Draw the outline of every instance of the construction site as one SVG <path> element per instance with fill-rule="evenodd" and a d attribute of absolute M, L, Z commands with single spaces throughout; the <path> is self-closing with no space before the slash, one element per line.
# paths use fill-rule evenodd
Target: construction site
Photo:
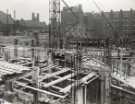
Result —
<path fill-rule="evenodd" d="M 6 36 L 0 36 L 0 104 L 135 104 L 135 47 L 134 49 L 135 41 L 135 11 L 131 9 L 130 11 L 125 11 L 121 10 L 118 12 L 112 11 L 107 13 L 102 10 L 95 1 L 93 2 L 98 9 L 99 9 L 100 13 L 91 14 L 85 13 L 81 10 L 81 6 L 76 7 L 72 7 L 64 0 L 48 0 L 49 4 L 49 23 L 47 33 L 43 34 L 43 26 L 40 31 L 36 27 L 27 29 L 29 31 L 29 35 L 17 35 L 17 27 L 13 25 L 12 32 L 15 35 L 8 35 L 12 33 L 8 31 L 9 21 L 7 15 L 7 23 L 5 26 L 5 32 Z M 64 9 L 61 11 L 61 3 L 65 4 L 64 5 Z M 39 13 L 36 18 L 39 22 Z M 117 16 L 115 15 L 119 15 L 118 21 L 116 20 Z M 34 17 L 35 18 L 33 13 L 32 15 L 32 21 Z M 125 13 L 127 17 L 123 17 Z M 115 25 L 119 23 L 119 26 Z M 95 36 L 93 39 L 92 35 Z"/>

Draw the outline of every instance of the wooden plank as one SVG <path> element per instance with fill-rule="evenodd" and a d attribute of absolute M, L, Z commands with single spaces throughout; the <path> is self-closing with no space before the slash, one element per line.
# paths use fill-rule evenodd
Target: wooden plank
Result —
<path fill-rule="evenodd" d="M 96 76 L 87 82 L 86 84 L 88 84 L 97 79 L 98 78 L 100 77 L 98 75 Z"/>
<path fill-rule="evenodd" d="M 81 79 L 81 83 L 87 83 L 88 80 L 97 75 L 95 72 L 92 72 L 90 73 L 86 76 Z"/>
<path fill-rule="evenodd" d="M 12 64 L 4 61 L 0 61 L 0 66 L 4 68 L 10 69 L 18 71 L 21 71 L 19 72 L 26 70 L 24 71 L 30 70 L 32 70 L 27 67 L 20 65 Z"/>
<path fill-rule="evenodd" d="M 32 72 L 27 73 L 24 75 L 18 78 L 18 79 L 22 79 L 26 77 L 32 76 L 33 72 L 31 71 Z"/>
<path fill-rule="evenodd" d="M 76 81 L 73 79 L 66 79 L 70 81 Z"/>
<path fill-rule="evenodd" d="M 47 88 L 61 82 L 63 82 L 63 81 L 68 79 L 74 77 L 80 73 L 75 72 L 77 73 L 73 73 L 59 79 L 53 81 L 44 85 L 45 88 Z"/>
<path fill-rule="evenodd" d="M 63 88 L 56 86 L 51 86 L 54 88 L 60 90 L 64 89 Z"/>
<path fill-rule="evenodd" d="M 7 68 L 0 66 L 0 69 L 3 70 L 8 71 L 14 73 L 15 71 L 15 70 L 8 68 Z"/>
<path fill-rule="evenodd" d="M 133 59 L 135 59 L 135 57 L 128 57 L 124 56 L 121 58 Z M 113 56 L 110 58 L 115 59 L 119 59 L 121 57 L 117 56 Z"/>
<path fill-rule="evenodd" d="M 13 74 L 17 73 L 18 74 L 22 73 L 22 72 L 10 69 L 2 67 L 0 67 L 0 71 L 4 71 L 8 74 Z"/>
<path fill-rule="evenodd" d="M 23 94 L 28 96 L 33 97 L 33 94 L 32 94 L 22 91 L 22 89 L 20 90 L 21 89 L 16 89 L 14 88 L 13 90 L 18 93 Z"/>
<path fill-rule="evenodd" d="M 113 78 L 120 82 L 121 82 L 126 85 L 134 89 L 135 89 L 135 87 L 134 87 L 131 85 L 125 80 L 114 75 L 111 75 L 112 77 Z"/>
<path fill-rule="evenodd" d="M 29 62 L 25 63 L 21 64 L 21 65 L 26 66 L 33 64 L 31 63 L 33 62 Z"/>
<path fill-rule="evenodd" d="M 122 91 L 135 96 L 135 92 L 131 91 L 128 90 L 121 87 L 115 86 L 116 85 L 111 85 L 111 87 Z"/>
<path fill-rule="evenodd" d="M 31 82 L 33 81 L 27 78 L 22 78 L 25 80 L 29 82 Z"/>
<path fill-rule="evenodd" d="M 42 71 L 46 71 L 53 68 L 57 67 L 57 65 L 49 65 L 48 67 L 42 68 L 41 69 Z"/>
<path fill-rule="evenodd" d="M 5 73 L 5 75 L 8 74 L 13 74 L 13 72 L 8 71 L 1 68 L 0 67 L 0 72 Z"/>
<path fill-rule="evenodd" d="M 72 69 L 69 68 L 64 68 L 63 70 L 59 71 L 56 72 L 51 74 L 47 74 L 46 76 L 41 78 L 40 80 L 39 78 L 39 82 L 43 81 L 45 79 L 57 76 L 58 75 L 59 75 L 68 71 Z"/>
<path fill-rule="evenodd" d="M 0 71 L 0 74 L 1 76 L 6 74 L 6 72 L 4 72 Z"/>
<path fill-rule="evenodd" d="M 82 78 L 78 81 L 78 83 L 75 82 L 67 86 L 60 91 L 61 92 L 65 93 L 69 92 L 72 87 L 77 86 L 77 84 L 82 84 L 83 83 L 87 84 L 87 80 L 88 80 L 93 77 L 95 76 L 95 78 L 97 74 L 94 72 L 89 73 L 87 76 L 86 76 Z"/>
<path fill-rule="evenodd" d="M 21 83 L 17 81 L 13 82 L 18 85 L 32 90 L 46 94 L 50 95 L 61 98 L 65 98 L 66 95 L 64 96 L 53 93 L 48 91 L 37 88 L 32 87 L 27 85 L 23 83 Z"/>

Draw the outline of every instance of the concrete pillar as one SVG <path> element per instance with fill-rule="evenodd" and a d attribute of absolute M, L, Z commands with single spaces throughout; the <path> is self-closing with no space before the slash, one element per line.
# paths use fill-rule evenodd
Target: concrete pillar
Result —
<path fill-rule="evenodd" d="M 105 89 L 103 88 L 105 88 L 105 84 L 104 79 L 105 79 L 103 74 L 101 72 L 101 85 L 100 83 L 101 89 L 100 87 L 101 92 L 99 93 L 101 93 L 100 98 L 101 104 L 104 104 L 104 98 L 105 94 L 104 93 Z"/>
<path fill-rule="evenodd" d="M 123 60 L 122 49 L 120 52 L 120 65 L 119 70 L 120 68 L 120 73 L 119 73 L 122 78 L 123 74 Z"/>
<path fill-rule="evenodd" d="M 74 96 L 75 100 L 75 104 L 87 104 L 87 85 L 82 86 L 78 87 L 75 91 L 75 98 Z"/>
<path fill-rule="evenodd" d="M 2 47 L 0 47 L 0 56 L 2 56 Z"/>
<path fill-rule="evenodd" d="M 7 49 L 5 49 L 4 52 L 4 60 L 8 62 L 10 57 L 9 58 L 9 53 Z"/>
<path fill-rule="evenodd" d="M 48 56 L 48 66 L 52 66 L 53 64 L 52 56 L 52 52 L 50 52 Z M 51 68 L 49 71 L 50 75 L 52 72 Z"/>
<path fill-rule="evenodd" d="M 33 61 L 35 55 L 34 54 L 34 40 L 31 40 L 31 48 L 32 46 L 31 51 L 31 57 Z"/>
<path fill-rule="evenodd" d="M 39 74 L 39 68 L 38 67 L 34 67 L 33 70 L 32 81 L 33 79 L 33 86 L 36 88 L 40 87 L 39 86 L 38 78 Z M 37 91 L 34 91 L 33 94 L 34 94 L 33 98 L 34 96 L 33 100 L 34 99 L 33 103 L 36 104 L 38 104 L 38 95 L 39 95 Z"/>
<path fill-rule="evenodd" d="M 14 57 L 17 58 L 18 56 L 18 51 L 17 47 L 18 41 L 16 38 L 14 41 Z"/>
<path fill-rule="evenodd" d="M 83 95 L 84 99 L 83 97 L 84 100 L 84 103 L 82 104 L 87 104 L 87 85 L 84 85 L 83 88 L 84 92 L 83 90 L 84 97 Z"/>
<path fill-rule="evenodd" d="M 111 104 L 111 97 L 110 93 L 111 89 L 110 85 L 111 81 L 110 73 L 106 72 L 105 75 L 106 75 L 105 78 L 105 104 Z"/>
<path fill-rule="evenodd" d="M 111 104 L 111 102 L 110 97 L 111 99 L 110 93 L 110 89 L 111 91 L 110 86 L 110 80 L 111 82 L 110 77 L 111 79 L 110 74 L 109 72 L 102 72 L 101 75 L 101 96 L 100 94 L 101 98 L 101 104 Z"/>
<path fill-rule="evenodd" d="M 75 97 L 76 95 L 75 100 L 75 104 L 83 104 L 83 87 L 81 87 L 77 89 L 76 92 Z"/>
<path fill-rule="evenodd" d="M 12 81 L 8 80 L 5 82 L 6 87 L 6 91 L 13 91 L 13 85 Z"/>

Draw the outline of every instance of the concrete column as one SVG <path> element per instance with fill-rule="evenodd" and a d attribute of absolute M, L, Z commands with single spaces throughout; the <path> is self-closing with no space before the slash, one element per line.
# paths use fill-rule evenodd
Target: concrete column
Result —
<path fill-rule="evenodd" d="M 14 46 L 15 44 L 14 49 L 14 57 L 17 58 L 18 56 L 18 51 L 17 47 L 18 41 L 16 38 L 14 41 Z"/>
<path fill-rule="evenodd" d="M 12 81 L 8 80 L 5 82 L 6 87 L 6 91 L 13 91 L 13 85 Z"/>
<path fill-rule="evenodd" d="M 34 40 L 31 40 L 31 48 L 32 46 L 31 51 L 31 57 L 33 61 L 34 59 L 35 54 L 34 49 Z"/>
<path fill-rule="evenodd" d="M 111 98 L 110 93 L 110 73 L 108 72 L 102 72 L 101 75 L 101 104 L 111 104 L 110 99 Z"/>
<path fill-rule="evenodd" d="M 83 98 L 83 87 L 81 87 L 77 89 L 76 92 L 75 97 L 76 95 L 75 100 L 75 104 L 83 104 L 84 103 Z"/>
<path fill-rule="evenodd" d="M 9 52 L 6 48 L 4 51 L 4 60 L 8 62 L 10 57 L 9 56 Z"/>
<path fill-rule="evenodd" d="M 81 86 L 76 89 L 75 94 L 75 98 L 74 96 L 75 100 L 75 104 L 87 104 L 87 85 L 83 85 L 85 86 Z"/>
<path fill-rule="evenodd" d="M 110 93 L 111 87 L 110 86 L 111 80 L 110 73 L 106 72 L 105 75 L 105 104 L 111 104 L 111 97 Z"/>
<path fill-rule="evenodd" d="M 121 49 L 120 56 L 120 65 L 119 70 L 120 68 L 120 73 L 119 73 L 122 78 L 123 74 L 123 58 L 122 51 Z"/>
<path fill-rule="evenodd" d="M 83 97 L 84 103 L 82 104 L 87 104 L 87 85 L 84 85 L 83 88 L 84 99 Z"/>
<path fill-rule="evenodd" d="M 100 90 L 101 90 L 100 94 L 101 92 L 100 98 L 101 104 L 104 104 L 104 99 L 105 93 L 104 95 L 105 88 L 104 90 L 105 87 L 104 76 L 101 72 L 101 85 L 99 86 L 101 86 Z"/>
<path fill-rule="evenodd" d="M 33 82 L 33 86 L 36 88 L 40 87 L 39 86 L 38 78 L 39 74 L 39 68 L 38 67 L 34 67 L 33 72 L 32 78 Z M 39 95 L 37 91 L 34 91 L 33 94 L 34 94 L 33 98 L 34 96 L 33 100 L 34 99 L 33 103 L 36 104 L 38 104 L 38 95 Z"/>

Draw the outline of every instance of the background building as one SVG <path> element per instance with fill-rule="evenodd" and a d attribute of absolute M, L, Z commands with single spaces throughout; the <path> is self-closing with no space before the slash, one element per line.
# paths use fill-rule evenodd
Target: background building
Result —
<path fill-rule="evenodd" d="M 114 29 L 114 31 L 116 31 L 118 35 L 118 38 L 122 38 L 127 37 L 131 39 L 134 39 L 135 35 L 135 11 L 131 9 L 132 10 L 126 11 L 121 10 L 119 11 L 115 11 L 111 10 L 110 12 L 104 12 L 105 15 L 112 25 Z M 107 31 L 108 29 L 107 24 L 106 26 L 107 22 L 107 20 L 106 22 L 104 18 L 103 20 L 104 28 L 104 34 L 110 34 L 108 33 L 112 34 L 108 31 Z M 101 14 L 102 19 L 103 18 L 103 14 Z"/>
<path fill-rule="evenodd" d="M 1 11 L 0 12 L 0 35 L 9 35 L 10 32 L 12 32 L 13 28 L 14 21 L 12 17 L 10 17 L 12 16 Z"/>
<path fill-rule="evenodd" d="M 40 20 L 40 16 L 39 13 L 35 14 L 36 13 L 32 13 L 32 15 L 31 20 L 23 20 L 23 19 L 19 21 L 19 23 L 21 26 L 23 30 L 36 31 L 36 30 L 39 31 L 45 31 L 43 32 L 48 31 L 48 28 L 46 23 L 45 22 L 41 22 Z"/>
<path fill-rule="evenodd" d="M 128 11 L 124 11 L 122 10 L 118 11 L 114 11 L 112 10 L 109 12 L 96 13 L 92 13 L 86 12 L 88 13 L 83 12 L 82 7 L 80 4 L 79 6 L 71 7 L 70 9 L 65 7 L 63 8 L 62 15 L 62 22 L 63 26 L 62 27 L 64 32 L 62 33 L 66 32 L 66 35 L 73 37 L 74 34 L 76 37 L 80 37 L 80 35 L 83 37 L 100 39 L 103 38 L 122 38 L 127 37 L 131 39 L 134 39 L 135 31 L 135 11 L 132 9 Z M 80 27 L 79 30 L 80 31 L 77 31 L 78 27 Z M 75 35 L 75 32 L 79 32 L 77 33 Z M 79 36 L 77 35 L 80 34 Z"/>
<path fill-rule="evenodd" d="M 17 35 L 17 33 L 20 33 L 26 31 L 35 31 L 48 32 L 48 27 L 46 23 L 45 22 L 41 22 L 40 20 L 40 16 L 38 12 L 35 16 L 35 13 L 32 13 L 32 17 L 31 20 L 23 20 L 25 19 L 18 20 L 14 20 L 12 16 L 9 14 L 3 13 L 5 12 L 0 11 L 0 35 L 15 35 L 15 30 Z"/>

